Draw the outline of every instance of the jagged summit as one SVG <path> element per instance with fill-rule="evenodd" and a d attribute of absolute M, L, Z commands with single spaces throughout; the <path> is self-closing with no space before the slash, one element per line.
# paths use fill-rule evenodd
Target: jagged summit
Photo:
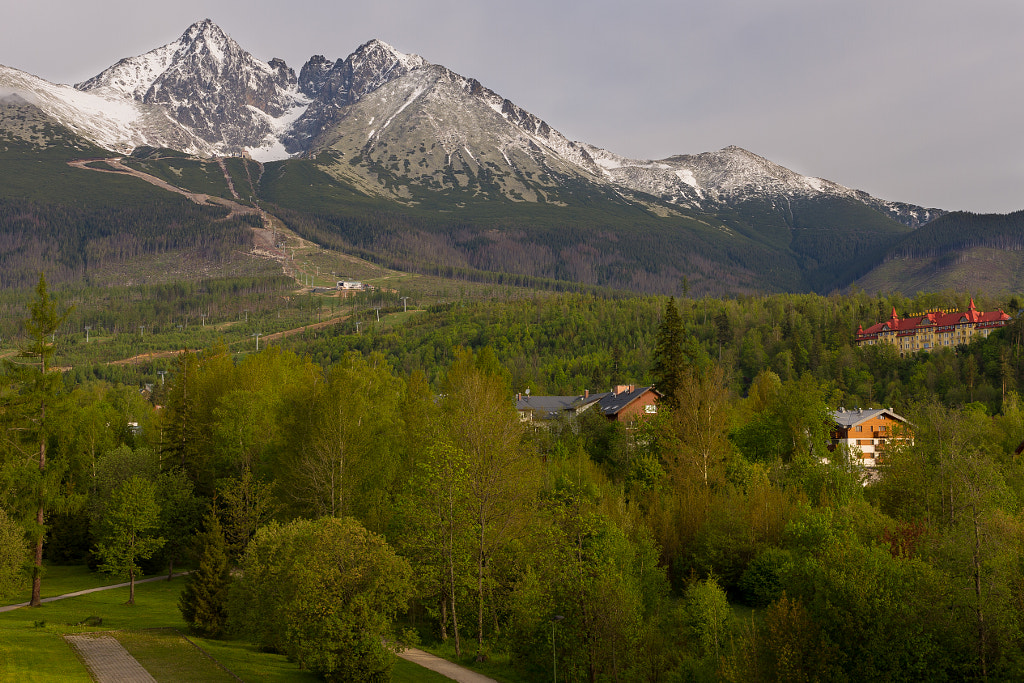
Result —
<path fill-rule="evenodd" d="M 253 57 L 210 20 L 205 19 L 190 26 L 176 41 L 139 56 L 124 59 L 91 79 L 75 86 L 78 90 L 128 98 L 150 105 L 159 105 L 167 109 L 174 119 L 186 126 L 221 154 L 237 154 L 250 147 L 258 147 L 277 132 L 279 120 L 305 104 L 298 90 L 296 75 L 282 60 L 276 59 L 268 63 Z"/>
<path fill-rule="evenodd" d="M 69 128 L 106 147 L 120 151 L 139 144 L 165 144 L 191 153 L 230 155 L 247 153 L 263 162 L 333 149 L 361 172 L 361 187 L 370 192 L 418 184 L 447 191 L 464 177 L 500 191 L 508 198 L 533 202 L 548 194 L 544 187 L 581 183 L 646 202 L 648 196 L 683 210 L 714 211 L 723 205 L 764 198 L 781 207 L 793 197 L 826 196 L 852 199 L 885 212 L 908 225 L 920 225 L 941 213 L 881 200 L 826 180 L 798 174 L 739 147 L 657 160 L 630 159 L 584 143 L 570 141 L 541 119 L 476 81 L 372 38 L 341 60 L 313 55 L 297 74 L 280 58 L 264 62 L 247 52 L 209 18 L 190 25 L 176 40 L 139 56 L 126 58 L 76 87 L 77 92 L 8 70 L 7 79 L 43 102 L 42 108 Z M 396 178 L 385 183 L 380 177 L 385 167 Z"/>

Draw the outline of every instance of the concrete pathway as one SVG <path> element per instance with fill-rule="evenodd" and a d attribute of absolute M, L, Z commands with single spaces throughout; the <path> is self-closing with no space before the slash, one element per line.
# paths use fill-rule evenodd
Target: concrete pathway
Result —
<path fill-rule="evenodd" d="M 452 680 L 462 683 L 498 683 L 493 679 L 485 676 L 462 666 L 415 648 L 407 648 L 397 656 L 436 672 Z"/>
<path fill-rule="evenodd" d="M 131 656 L 115 638 L 105 635 L 82 634 L 64 636 L 65 640 L 78 652 L 92 676 L 97 683 L 157 683 L 155 679 Z"/>
<path fill-rule="evenodd" d="M 40 599 L 42 603 L 47 603 L 58 600 L 76 597 L 87 594 L 112 589 L 129 587 L 131 582 L 126 582 L 117 584 L 93 588 Z M 5 612 L 29 606 L 29 602 L 25 602 L 12 605 L 0 606 L 0 612 Z M 167 575 L 135 580 L 135 585 L 162 580 L 167 580 Z M 188 575 L 189 571 L 172 574 L 172 578 Z"/>

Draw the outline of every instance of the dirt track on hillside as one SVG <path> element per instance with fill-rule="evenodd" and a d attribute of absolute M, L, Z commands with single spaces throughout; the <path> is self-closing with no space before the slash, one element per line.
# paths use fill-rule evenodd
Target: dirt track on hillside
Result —
<path fill-rule="evenodd" d="M 231 218 L 237 215 L 259 213 L 257 208 L 244 206 L 234 201 L 201 193 L 195 193 L 175 186 L 157 177 L 124 165 L 121 157 L 104 158 L 76 160 L 67 162 L 69 166 L 89 171 L 133 176 L 164 190 L 180 194 L 197 204 L 202 205 L 217 204 L 228 208 L 230 212 L 227 218 Z M 105 161 L 112 169 L 93 168 L 87 164 Z M 221 166 L 228 181 L 230 190 L 237 196 L 232 183 L 222 162 Z"/>
<path fill-rule="evenodd" d="M 351 316 L 347 314 L 341 316 L 291 329 L 260 336 L 261 343 L 272 342 L 310 330 L 322 329 L 342 322 Z M 107 365 L 136 365 L 157 359 L 174 357 L 189 349 L 156 351 L 141 354 L 125 359 L 106 362 Z M 229 344 L 230 347 L 249 343 L 249 340 L 238 340 Z M 193 348 L 193 353 L 199 350 Z"/>

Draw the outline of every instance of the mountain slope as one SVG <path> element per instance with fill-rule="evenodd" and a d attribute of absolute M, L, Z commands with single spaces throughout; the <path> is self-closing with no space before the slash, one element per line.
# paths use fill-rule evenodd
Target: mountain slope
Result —
<path fill-rule="evenodd" d="M 211 147 L 174 119 L 166 109 L 129 100 L 117 96 L 77 91 L 69 86 L 56 85 L 21 71 L 0 65 L 0 95 L 13 95 L 39 109 L 46 117 L 99 147 L 121 153 L 128 153 L 136 147 L 144 145 L 177 149 L 192 154 L 210 154 Z"/>
<path fill-rule="evenodd" d="M 124 59 L 92 78 L 75 86 L 80 91 L 96 93 L 112 100 L 121 99 L 159 107 L 205 142 L 210 150 L 220 155 L 237 155 L 249 149 L 276 149 L 280 132 L 305 109 L 308 101 L 298 90 L 295 73 L 281 59 L 266 63 L 254 58 L 208 19 L 190 26 L 178 40 L 140 56 Z"/>
<path fill-rule="evenodd" d="M 905 236 L 885 251 L 874 268 L 857 280 L 857 285 L 868 291 L 900 291 L 909 295 L 917 292 L 947 289 L 996 292 L 1024 290 L 1024 210 L 1005 215 L 956 212 L 947 214 Z"/>
<path fill-rule="evenodd" d="M 190 26 L 177 40 L 140 56 L 127 58 L 74 88 L 53 85 L 12 69 L 0 68 L 0 92 L 18 91 L 50 121 L 99 146 L 123 153 L 140 146 L 180 150 L 198 156 L 247 154 L 268 165 L 250 184 L 288 215 L 296 229 L 414 268 L 448 268 L 482 277 L 504 272 L 639 290 L 680 292 L 686 282 L 695 291 L 832 290 L 868 273 L 908 233 L 934 220 L 942 211 L 882 200 L 830 181 L 801 175 L 739 147 L 657 160 L 634 160 L 566 137 L 543 121 L 476 81 L 374 39 L 339 60 L 314 55 L 296 74 L 280 60 L 262 61 L 252 56 L 208 19 Z M 169 181 L 188 184 L 180 166 L 156 167 Z"/>

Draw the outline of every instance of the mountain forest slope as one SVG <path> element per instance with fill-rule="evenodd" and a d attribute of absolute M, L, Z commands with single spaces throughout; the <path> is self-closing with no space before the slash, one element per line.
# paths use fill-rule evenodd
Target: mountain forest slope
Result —
<path fill-rule="evenodd" d="M 232 157 L 221 175 L 238 178 L 233 191 L 242 201 L 257 202 L 308 239 L 408 270 L 497 283 L 510 276 L 562 281 L 636 292 L 715 295 L 781 291 L 827 292 L 854 284 L 878 290 L 959 284 L 955 264 L 986 238 L 981 223 L 969 220 L 952 229 L 964 239 L 931 243 L 929 227 L 946 212 L 877 198 L 828 180 L 803 176 L 739 147 L 639 161 L 564 136 L 546 122 L 473 79 L 372 39 L 341 60 L 315 55 L 296 73 L 281 60 L 260 61 L 207 19 L 190 26 L 177 40 L 137 57 L 128 57 L 75 87 L 55 85 L 6 66 L 0 71 L 0 127 L 2 179 L 4 254 L 32 254 L 33 263 L 51 262 L 67 277 L 82 277 L 112 253 L 125 260 L 163 249 L 192 250 L 199 259 L 222 261 L 246 240 L 218 207 L 194 207 L 124 177 L 88 177 L 53 162 L 148 150 L 132 155 L 135 167 L 190 191 L 229 197 L 213 165 L 201 162 L 217 155 Z M 902 276 L 893 265 L 928 242 L 933 277 Z M 126 211 L 142 202 L 152 204 L 154 220 L 130 219 Z M 1013 258 L 997 254 L 996 273 L 1013 270 Z M 65 206 L 77 202 L 66 218 L 35 205 Z M 105 241 L 138 245 L 122 249 L 100 249 L 98 233 Z M 24 221 L 47 225 L 28 242 Z M 992 280 L 982 286 L 1002 289 L 1010 284 Z M 153 241 L 156 224 L 167 239 Z"/>

